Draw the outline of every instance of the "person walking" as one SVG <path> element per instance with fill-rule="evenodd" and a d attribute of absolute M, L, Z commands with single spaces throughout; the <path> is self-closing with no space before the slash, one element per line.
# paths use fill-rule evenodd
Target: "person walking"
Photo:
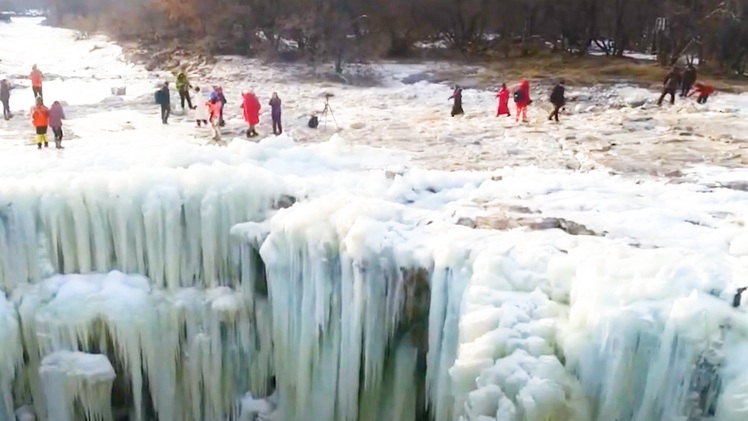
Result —
<path fill-rule="evenodd" d="M 565 96 L 565 81 L 562 79 L 554 86 L 551 92 L 550 97 L 550 101 L 553 107 L 553 109 L 548 118 L 549 122 L 555 118 L 555 122 L 559 122 L 559 112 L 561 108 L 565 106 L 566 101 Z"/>
<path fill-rule="evenodd" d="M 530 86 L 527 80 L 523 79 L 515 90 L 513 94 L 513 99 L 515 103 L 516 108 L 516 112 L 515 121 L 519 122 L 520 118 L 521 118 L 523 122 L 527 122 L 527 110 L 528 106 L 532 103 L 532 99 L 530 97 Z"/>
<path fill-rule="evenodd" d="M 194 116 L 198 129 L 203 123 L 206 127 L 209 125 L 208 121 L 210 114 L 209 105 L 209 98 L 201 93 L 200 87 L 195 87 L 195 112 Z"/>
<path fill-rule="evenodd" d="M 63 149 L 61 143 L 63 139 L 62 120 L 65 119 L 64 109 L 59 101 L 54 101 L 52 105 L 49 110 L 49 120 L 48 125 L 52 130 L 54 134 L 55 140 L 55 145 L 57 149 Z"/>
<path fill-rule="evenodd" d="M 497 94 L 498 102 L 497 117 L 504 115 L 505 116 L 511 116 L 508 105 L 509 101 L 510 93 L 505 83 L 502 83 L 501 88 Z"/>
<path fill-rule="evenodd" d="M 37 96 L 36 99 L 35 105 L 31 110 L 32 125 L 34 125 L 36 132 L 36 140 L 38 149 L 42 149 L 42 145 L 48 147 L 47 133 L 49 121 L 49 109 L 43 104 L 43 100 L 41 96 Z"/>
<path fill-rule="evenodd" d="M 687 97 L 691 89 L 696 81 L 698 77 L 696 68 L 691 63 L 687 65 L 686 69 L 683 73 L 681 87 L 681 97 Z"/>
<path fill-rule="evenodd" d="M 189 91 L 192 87 L 186 74 L 184 71 L 183 71 L 178 74 L 176 81 L 176 88 L 178 92 L 180 99 L 180 104 L 183 111 L 185 110 L 185 101 L 190 109 L 194 109 L 190 96 Z"/>
<path fill-rule="evenodd" d="M 10 109 L 9 103 L 11 86 L 4 76 L 0 82 L 0 102 L 2 102 L 3 110 L 3 116 L 5 120 L 9 120 L 12 116 Z"/>
<path fill-rule="evenodd" d="M 32 65 L 32 70 L 30 74 L 30 78 L 32 85 L 32 91 L 35 97 L 42 97 L 43 99 L 42 85 L 44 78 L 43 74 L 38 68 L 36 64 Z"/>
<path fill-rule="evenodd" d="M 160 107 L 160 112 L 162 124 L 168 124 L 168 119 L 170 115 L 171 111 L 170 96 L 169 83 L 165 81 L 161 88 L 156 92 L 155 96 L 156 102 Z"/>
<path fill-rule="evenodd" d="M 463 115 L 464 111 L 462 105 L 462 89 L 459 85 L 455 85 L 453 93 L 448 99 L 453 100 L 453 104 L 451 112 L 452 117 L 459 115 Z"/>
<path fill-rule="evenodd" d="M 273 130 L 273 135 L 278 135 L 282 134 L 281 112 L 281 108 L 282 102 L 277 93 L 278 92 L 273 92 L 271 100 L 269 101 L 269 105 L 271 108 L 271 114 Z"/>
<path fill-rule="evenodd" d="M 657 101 L 657 105 L 661 106 L 664 99 L 666 95 L 670 95 L 670 102 L 672 106 L 674 104 L 675 100 L 676 91 L 681 87 L 682 79 L 682 75 L 678 67 L 673 67 L 669 73 L 666 76 L 663 82 L 663 89 L 661 95 Z"/>
<path fill-rule="evenodd" d="M 243 110 L 243 114 L 245 121 L 249 124 L 249 128 L 246 133 L 249 138 L 258 136 L 256 129 L 256 125 L 259 124 L 259 114 L 261 107 L 260 103 L 253 90 L 242 93 L 243 102 L 241 106 Z"/>

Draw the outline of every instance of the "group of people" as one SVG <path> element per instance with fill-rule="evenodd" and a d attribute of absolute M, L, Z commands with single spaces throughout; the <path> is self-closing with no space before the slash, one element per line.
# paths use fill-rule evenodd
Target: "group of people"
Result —
<path fill-rule="evenodd" d="M 504 116 L 510 117 L 509 102 L 511 97 L 515 105 L 515 121 L 519 122 L 521 118 L 523 122 L 527 122 L 527 113 L 529 105 L 533 102 L 530 95 L 530 86 L 529 81 L 523 79 L 511 92 L 505 83 L 501 85 L 501 88 L 497 94 L 498 102 L 497 117 Z M 565 80 L 561 80 L 555 84 L 550 94 L 550 99 L 553 109 L 548 117 L 549 122 L 551 120 L 559 121 L 559 112 L 566 105 L 565 90 Z M 464 114 L 462 106 L 462 89 L 458 84 L 449 99 L 454 101 L 451 113 L 452 117 Z"/>
<path fill-rule="evenodd" d="M 43 85 L 44 76 L 35 63 L 30 73 L 29 78 L 31 82 L 35 103 L 30 111 L 31 121 L 35 129 L 35 141 L 38 149 L 49 147 L 48 132 L 50 128 L 53 130 L 55 145 L 57 149 L 63 149 L 62 143 L 63 137 L 63 121 L 65 118 L 65 113 L 61 103 L 55 100 L 49 108 L 44 104 L 42 84 Z M 0 81 L 0 102 L 2 102 L 3 112 L 3 119 L 10 120 L 13 116 L 10 110 L 10 95 L 13 88 L 5 76 Z"/>
<path fill-rule="evenodd" d="M 176 85 L 180 100 L 180 105 L 183 111 L 190 110 L 194 112 L 194 119 L 198 128 L 204 125 L 211 127 L 214 141 L 221 141 L 221 127 L 225 127 L 224 112 L 225 105 L 228 103 L 221 86 L 214 86 L 211 92 L 207 95 L 197 86 L 193 87 L 184 71 L 177 74 Z M 249 126 L 246 132 L 246 137 L 251 138 L 259 136 L 256 128 L 260 121 L 261 103 L 253 90 L 243 91 L 241 107 L 245 121 Z M 155 94 L 155 102 L 160 106 L 162 123 L 167 125 L 171 110 L 171 95 L 168 81 L 167 80 Z M 268 104 L 271 108 L 271 113 L 273 134 L 278 135 L 282 134 L 281 109 L 282 101 L 275 91 Z M 190 93 L 191 89 L 196 99 L 194 106 Z"/>
<path fill-rule="evenodd" d="M 661 105 L 666 96 L 670 94 L 670 103 L 674 104 L 676 93 L 680 92 L 680 97 L 685 98 L 698 94 L 696 103 L 705 104 L 715 89 L 714 86 L 698 81 L 697 71 L 693 65 L 689 64 L 683 73 L 678 67 L 673 67 L 664 80 L 662 93 L 656 104 Z M 515 121 L 527 122 L 527 113 L 528 107 L 533 102 L 530 96 L 530 83 L 526 80 L 522 80 L 511 92 L 506 84 L 502 84 L 497 96 L 498 102 L 497 117 L 504 116 L 510 117 L 509 103 L 512 98 L 515 105 Z M 558 123 L 560 110 L 566 105 L 564 80 L 560 80 L 552 88 L 549 97 L 549 101 L 552 106 L 552 111 L 548 117 L 549 121 L 554 120 Z M 464 114 L 462 103 L 462 89 L 458 84 L 449 99 L 453 101 L 451 113 L 452 117 Z"/>
<path fill-rule="evenodd" d="M 698 93 L 697 103 L 701 104 L 705 104 L 710 96 L 715 90 L 714 86 L 698 81 L 697 69 L 690 62 L 682 73 L 677 65 L 672 68 L 663 81 L 663 87 L 661 95 L 656 104 L 661 105 L 666 96 L 670 95 L 670 103 L 674 105 L 676 93 L 680 91 L 680 98 L 686 98 Z"/>

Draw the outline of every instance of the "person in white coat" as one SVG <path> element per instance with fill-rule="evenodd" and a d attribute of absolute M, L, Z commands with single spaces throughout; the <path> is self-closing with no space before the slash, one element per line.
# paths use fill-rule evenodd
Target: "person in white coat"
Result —
<path fill-rule="evenodd" d="M 199 87 L 195 87 L 195 104 L 194 117 L 196 121 L 198 129 L 203 123 L 207 127 L 209 124 L 208 120 L 210 115 L 208 105 L 208 98 L 207 93 L 202 93 Z"/>

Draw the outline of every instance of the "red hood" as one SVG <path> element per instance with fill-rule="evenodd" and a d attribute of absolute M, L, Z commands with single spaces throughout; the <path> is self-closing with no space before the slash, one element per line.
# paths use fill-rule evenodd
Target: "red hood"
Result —
<path fill-rule="evenodd" d="M 529 87 L 529 82 L 526 80 L 522 80 L 520 83 L 520 87 L 524 89 L 528 89 Z"/>

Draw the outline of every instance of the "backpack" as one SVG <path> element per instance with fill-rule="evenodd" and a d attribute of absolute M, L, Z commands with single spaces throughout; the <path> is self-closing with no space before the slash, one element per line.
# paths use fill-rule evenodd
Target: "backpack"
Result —
<path fill-rule="evenodd" d="M 522 102 L 523 100 L 523 95 L 521 90 L 515 90 L 513 93 L 513 98 L 514 102 Z"/>
<path fill-rule="evenodd" d="M 308 123 L 308 127 L 315 129 L 319 126 L 319 121 L 317 116 L 312 116 L 309 121 Z"/>
<path fill-rule="evenodd" d="M 154 98 L 155 104 L 162 104 L 163 102 L 163 95 L 161 90 L 159 88 L 154 94 Z"/>

